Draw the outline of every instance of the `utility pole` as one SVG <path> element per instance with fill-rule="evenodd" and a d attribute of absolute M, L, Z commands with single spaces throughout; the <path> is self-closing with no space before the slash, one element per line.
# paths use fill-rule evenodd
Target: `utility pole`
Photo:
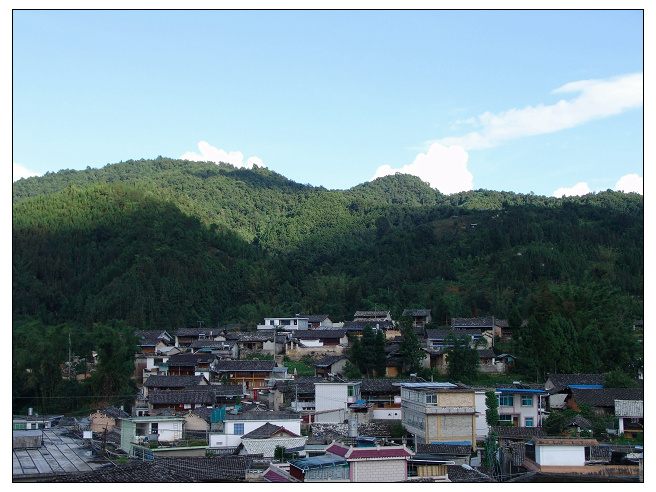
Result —
<path fill-rule="evenodd" d="M 71 378 L 72 373 L 71 362 L 71 340 L 70 331 L 69 329 L 68 338 L 69 345 L 68 356 L 68 365 L 69 377 L 69 381 Z"/>

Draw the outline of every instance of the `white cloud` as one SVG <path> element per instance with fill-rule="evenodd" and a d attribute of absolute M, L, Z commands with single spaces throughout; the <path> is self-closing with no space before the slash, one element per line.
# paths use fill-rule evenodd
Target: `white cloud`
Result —
<path fill-rule="evenodd" d="M 591 192 L 591 191 L 587 183 L 581 182 L 570 188 L 560 188 L 556 190 L 553 194 L 554 197 L 560 198 L 564 195 L 565 196 L 580 196 L 585 195 Z"/>
<path fill-rule="evenodd" d="M 14 182 L 22 178 L 26 178 L 34 176 L 39 176 L 40 174 L 29 170 L 23 166 L 14 162 L 13 167 L 12 173 Z"/>
<path fill-rule="evenodd" d="M 634 192 L 643 195 L 643 177 L 641 177 L 636 174 L 629 174 L 620 178 L 620 179 L 615 186 L 615 191 L 623 191 L 626 193 Z"/>
<path fill-rule="evenodd" d="M 198 145 L 200 153 L 190 152 L 184 154 L 179 158 L 194 161 L 206 161 L 218 163 L 221 162 L 228 163 L 236 167 L 242 167 L 250 169 L 255 165 L 259 167 L 265 167 L 261 159 L 257 157 L 249 157 L 244 165 L 243 153 L 239 151 L 232 151 L 228 152 L 217 148 L 204 141 L 200 141 Z"/>
<path fill-rule="evenodd" d="M 643 73 L 636 73 L 607 79 L 585 80 L 568 83 L 553 91 L 554 94 L 578 92 L 579 96 L 569 100 L 561 100 L 552 105 L 529 106 L 522 109 L 512 109 L 496 114 L 488 112 L 482 114 L 473 120 L 467 120 L 459 122 L 480 125 L 482 129 L 459 137 L 449 137 L 437 140 L 444 145 L 460 145 L 469 150 L 488 148 L 499 145 L 506 141 L 522 137 L 550 133 L 584 124 L 590 121 L 615 115 L 630 109 L 641 107 L 643 103 Z"/>
<path fill-rule="evenodd" d="M 434 188 L 445 194 L 450 194 L 473 189 L 473 175 L 467 170 L 468 153 L 460 146 L 454 146 L 446 147 L 438 143 L 433 143 L 426 153 L 419 153 L 413 163 L 402 167 L 397 170 L 388 165 L 380 166 L 372 179 L 397 173 L 411 174 L 427 182 Z"/>

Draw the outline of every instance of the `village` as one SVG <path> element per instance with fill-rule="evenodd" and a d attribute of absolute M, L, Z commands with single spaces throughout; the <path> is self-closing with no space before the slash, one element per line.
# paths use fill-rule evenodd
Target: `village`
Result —
<path fill-rule="evenodd" d="M 289 483 L 312 482 L 527 482 L 565 476 L 568 481 L 643 481 L 643 396 L 642 375 L 637 388 L 606 388 L 604 374 L 551 374 L 543 384 L 519 381 L 491 386 L 466 385 L 459 381 L 430 381 L 414 373 L 408 376 L 399 371 L 402 333 L 389 311 L 357 311 L 352 321 L 334 322 L 329 315 L 296 315 L 285 318 L 267 318 L 253 330 L 241 331 L 237 328 L 180 328 L 175 331 L 139 331 L 134 376 L 139 389 L 129 410 L 112 406 L 101 408 L 80 419 L 61 415 L 39 415 L 31 409 L 27 415 L 13 415 L 13 481 L 90 482 L 196 482 L 211 481 Z M 447 351 L 453 333 L 466 334 L 479 355 L 478 371 L 485 374 L 506 374 L 514 362 L 514 355 L 493 350 L 495 344 L 513 339 L 509 321 L 495 318 L 452 318 L 450 326 L 433 330 L 430 309 L 406 309 L 402 316 L 410 318 L 423 352 L 422 367 L 444 375 L 449 365 Z M 368 328 L 385 334 L 385 378 L 347 378 L 349 345 Z M 550 414 L 566 414 L 567 409 L 580 412 L 564 423 L 565 431 L 548 434 L 543 425 Z M 580 413 L 584 408 L 614 423 L 602 432 Z M 314 375 L 299 375 L 290 362 L 311 361 Z M 70 361 L 63 365 L 63 377 L 72 377 Z M 488 420 L 495 410 L 493 426 Z M 642 333 L 642 320 L 635 325 Z"/>

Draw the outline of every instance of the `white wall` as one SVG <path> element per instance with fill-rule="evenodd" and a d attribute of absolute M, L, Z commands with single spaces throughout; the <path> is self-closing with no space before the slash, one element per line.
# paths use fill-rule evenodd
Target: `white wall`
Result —
<path fill-rule="evenodd" d="M 241 436 L 246 434 L 260 427 L 268 422 L 274 425 L 281 426 L 297 435 L 301 436 L 301 423 L 300 419 L 296 420 L 284 420 L 266 419 L 266 412 L 263 412 L 262 420 L 226 420 L 224 424 L 224 432 L 209 432 L 209 447 L 229 447 L 238 446 L 241 442 Z M 244 433 L 235 434 L 234 428 L 235 424 L 244 424 Z"/>
<path fill-rule="evenodd" d="M 402 420 L 402 410 L 399 408 L 373 408 L 373 419 L 378 420 Z"/>
<path fill-rule="evenodd" d="M 542 466 L 585 466 L 585 448 L 582 446 L 566 446 L 536 446 L 536 462 Z"/>

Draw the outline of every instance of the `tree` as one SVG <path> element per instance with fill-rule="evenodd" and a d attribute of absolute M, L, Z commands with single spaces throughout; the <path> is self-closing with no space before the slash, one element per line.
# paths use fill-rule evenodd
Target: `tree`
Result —
<path fill-rule="evenodd" d="M 403 365 L 402 370 L 409 370 L 410 373 L 415 373 L 420 369 L 421 361 L 428 355 L 423 351 L 421 349 L 421 344 L 415 331 L 413 325 L 412 318 L 406 317 L 400 321 L 402 327 L 401 332 L 402 340 L 399 349 Z"/>
<path fill-rule="evenodd" d="M 477 379 L 478 371 L 479 359 L 477 350 L 471 347 L 471 338 L 467 335 L 458 336 L 450 332 L 445 339 L 445 344 L 449 345 L 445 352 L 448 366 L 447 373 L 450 379 L 454 381 L 461 381 L 465 383 L 470 383 Z"/>
<path fill-rule="evenodd" d="M 486 421 L 489 426 L 497 426 L 499 421 L 498 405 L 498 401 L 496 393 L 492 390 L 488 390 L 485 394 L 486 412 Z"/>

